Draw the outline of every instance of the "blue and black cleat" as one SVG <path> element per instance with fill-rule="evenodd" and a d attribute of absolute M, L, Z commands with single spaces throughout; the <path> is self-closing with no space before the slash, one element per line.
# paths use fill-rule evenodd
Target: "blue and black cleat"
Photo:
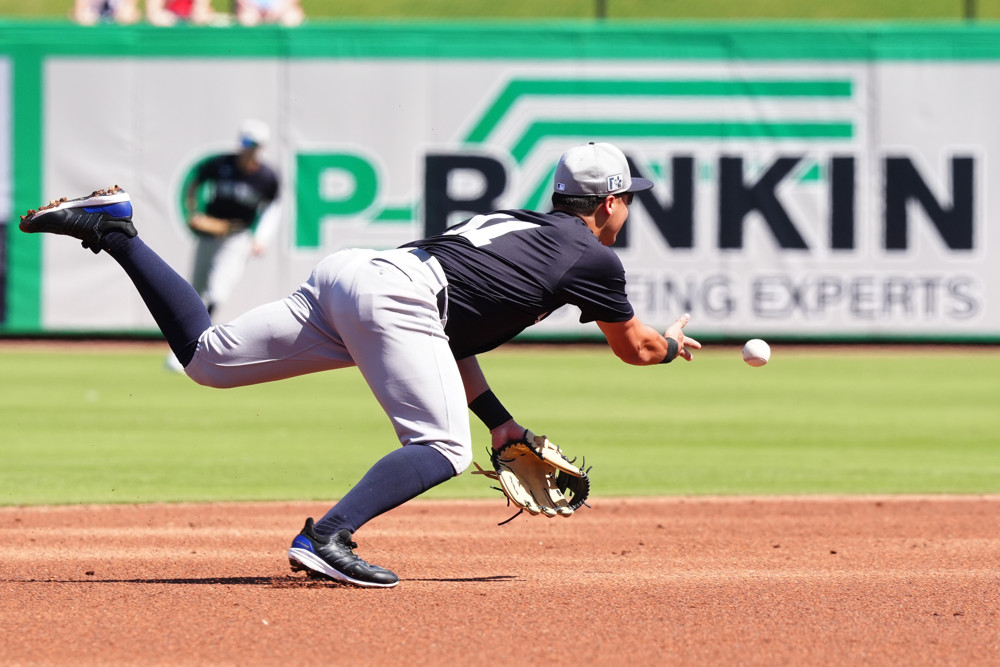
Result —
<path fill-rule="evenodd" d="M 118 230 L 131 238 L 138 234 L 132 222 L 132 206 L 129 196 L 125 190 L 116 185 L 108 189 L 96 191 L 89 195 L 73 199 L 62 198 L 38 209 L 30 210 L 20 218 L 19 230 L 28 233 L 50 233 L 70 236 L 81 240 L 83 246 L 97 253 L 101 250 L 100 240 L 109 231 Z"/>
<path fill-rule="evenodd" d="M 352 541 L 352 532 L 344 528 L 332 536 L 321 536 L 313 531 L 313 518 L 308 518 L 301 532 L 294 539 L 288 554 L 289 562 L 293 571 L 305 571 L 310 577 L 327 578 L 361 587 L 392 587 L 398 584 L 399 580 L 398 576 L 392 572 L 376 565 L 371 565 L 356 555 L 353 550 L 358 545 Z"/>

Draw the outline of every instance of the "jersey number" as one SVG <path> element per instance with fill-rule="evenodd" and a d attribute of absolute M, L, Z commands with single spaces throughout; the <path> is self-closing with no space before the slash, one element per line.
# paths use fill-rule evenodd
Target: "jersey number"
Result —
<path fill-rule="evenodd" d="M 478 215 L 463 223 L 446 231 L 445 235 L 459 235 L 469 240 L 474 246 L 479 247 L 490 244 L 494 239 L 511 232 L 538 227 L 538 224 L 514 219 L 504 214 L 493 214 L 489 215 Z"/>

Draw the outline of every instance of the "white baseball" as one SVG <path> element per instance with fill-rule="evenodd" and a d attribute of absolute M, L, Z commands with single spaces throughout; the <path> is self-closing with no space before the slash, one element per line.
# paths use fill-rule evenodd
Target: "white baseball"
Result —
<path fill-rule="evenodd" d="M 754 367 L 759 367 L 764 365 L 769 361 L 770 353 L 770 347 L 764 340 L 758 339 L 752 339 L 747 341 L 743 348 L 743 358 L 746 363 Z"/>

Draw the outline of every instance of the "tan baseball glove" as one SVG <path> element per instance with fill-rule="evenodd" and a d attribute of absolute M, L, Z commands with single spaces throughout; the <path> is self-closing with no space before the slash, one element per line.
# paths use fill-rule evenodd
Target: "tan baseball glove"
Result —
<path fill-rule="evenodd" d="M 538 436 L 526 430 L 524 436 L 519 440 L 508 442 L 500 448 L 491 451 L 491 460 L 494 470 L 486 470 L 475 464 L 477 470 L 472 474 L 481 474 L 500 483 L 501 487 L 495 487 L 506 495 L 508 502 L 520 507 L 519 512 L 499 525 L 509 522 L 525 510 L 534 515 L 543 514 L 549 517 L 558 516 L 569 516 L 586 503 L 590 487 L 589 470 L 574 465 L 575 459 L 568 460 L 559 448 L 544 436 Z"/>
<path fill-rule="evenodd" d="M 188 223 L 189 228 L 197 234 L 205 236 L 218 237 L 226 236 L 230 233 L 232 226 L 228 220 L 218 218 L 201 213 L 197 213 L 190 216 Z"/>

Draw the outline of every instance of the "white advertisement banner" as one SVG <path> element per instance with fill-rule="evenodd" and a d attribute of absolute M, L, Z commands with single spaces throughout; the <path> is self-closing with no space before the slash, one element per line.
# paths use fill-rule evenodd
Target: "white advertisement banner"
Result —
<path fill-rule="evenodd" d="M 566 147 L 592 140 L 616 142 L 656 188 L 637 197 L 617 249 L 627 269 L 629 293 L 641 318 L 662 329 L 685 310 L 693 315 L 691 330 L 703 336 L 770 336 L 861 339 L 1000 335 L 999 261 L 990 258 L 991 211 L 998 210 L 988 168 L 991 154 L 1000 154 L 1000 127 L 989 111 L 1000 103 L 1000 63 L 856 62 L 629 61 L 627 69 L 615 62 L 385 59 L 97 59 L 51 58 L 45 64 L 44 177 L 45 196 L 75 196 L 116 182 L 132 193 L 140 236 L 185 275 L 191 272 L 195 240 L 183 223 L 182 187 L 197 163 L 210 154 L 235 150 L 237 128 L 246 117 L 263 120 L 273 131 L 263 157 L 281 174 L 282 231 L 264 254 L 251 259 L 234 295 L 215 314 L 224 319 L 295 289 L 322 255 L 350 246 L 393 247 L 477 213 L 498 208 L 547 208 L 554 165 Z M 77 244 L 49 237 L 44 243 L 43 326 L 55 330 L 153 329 L 152 320 L 112 260 L 85 256 Z M 533 329 L 542 334 L 597 333 L 564 308 Z M 119 95 L 90 96 L 97 80 L 115 81 Z"/>

